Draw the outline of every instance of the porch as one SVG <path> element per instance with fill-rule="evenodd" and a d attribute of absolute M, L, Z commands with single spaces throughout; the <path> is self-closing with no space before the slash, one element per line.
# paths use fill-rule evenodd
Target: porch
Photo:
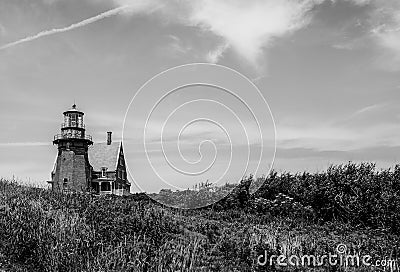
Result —
<path fill-rule="evenodd" d="M 116 184 L 114 180 L 105 178 L 97 178 L 99 179 L 92 180 L 92 189 L 96 194 L 101 195 L 115 194 L 116 195 L 122 195 L 125 193 L 124 192 L 123 188 L 116 186 Z"/>

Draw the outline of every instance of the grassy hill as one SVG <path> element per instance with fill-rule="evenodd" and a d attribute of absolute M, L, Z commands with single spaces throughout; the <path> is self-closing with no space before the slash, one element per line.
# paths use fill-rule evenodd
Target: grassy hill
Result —
<path fill-rule="evenodd" d="M 257 259 L 262 254 L 292 256 L 319 255 L 334 253 L 337 245 L 342 244 L 347 246 L 346 253 L 369 254 L 374 261 L 387 258 L 397 259 L 400 245 L 400 165 L 390 169 L 376 171 L 374 164 L 350 164 L 334 166 L 320 173 L 272 173 L 263 180 L 254 181 L 251 177 L 245 180 L 229 195 L 217 203 L 201 209 L 186 210 L 164 207 L 143 194 L 138 194 L 127 197 L 105 196 L 99 197 L 83 194 L 57 194 L 47 190 L 23 186 L 11 181 L 0 180 L 0 270 L 11 271 L 307 271 L 311 270 L 330 271 L 339 271 L 346 268 L 338 266 L 319 265 L 314 268 L 258 264 Z M 182 203 L 182 198 L 203 202 L 210 192 L 206 187 L 196 191 L 164 193 L 152 196 L 170 204 Z M 258 191 L 251 195 L 251 189 L 257 181 L 263 183 Z M 346 267 L 358 271 L 371 271 L 372 267 Z"/>

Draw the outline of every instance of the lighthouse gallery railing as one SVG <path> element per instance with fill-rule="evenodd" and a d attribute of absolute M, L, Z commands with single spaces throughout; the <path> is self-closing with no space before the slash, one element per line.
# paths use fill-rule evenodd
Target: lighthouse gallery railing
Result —
<path fill-rule="evenodd" d="M 92 141 L 92 136 L 88 135 L 83 136 L 79 135 L 69 134 L 58 134 L 54 136 L 54 140 L 67 139 L 83 139 Z"/>

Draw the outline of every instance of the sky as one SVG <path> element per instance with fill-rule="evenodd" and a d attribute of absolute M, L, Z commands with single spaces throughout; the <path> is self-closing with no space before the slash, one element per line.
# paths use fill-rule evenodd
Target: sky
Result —
<path fill-rule="evenodd" d="M 59 132 L 63 112 L 75 102 L 85 114 L 87 133 L 93 136 L 95 142 L 105 142 L 107 131 L 113 131 L 113 140 L 121 140 L 125 121 L 126 152 L 132 176 L 148 191 L 157 190 L 162 187 L 149 164 L 149 158 L 157 172 L 180 188 L 191 187 L 194 183 L 209 180 L 213 182 L 222 176 L 221 182 L 230 182 L 243 174 L 236 171 L 248 161 L 251 167 L 244 170 L 245 174 L 268 172 L 271 166 L 278 171 L 322 171 L 332 164 L 366 161 L 375 162 L 378 167 L 393 167 L 400 158 L 400 7 L 399 0 L 201 0 L 193 1 L 171 0 L 0 0 L 0 176 L 7 178 L 14 176 L 24 182 L 46 186 L 58 149 L 52 145 L 53 136 Z M 188 86 L 184 91 L 168 96 L 146 127 L 149 151 L 143 152 L 143 130 L 147 114 L 156 100 L 175 85 L 191 81 L 215 81 L 232 89 L 249 104 L 256 117 L 263 121 L 261 131 L 266 137 L 260 140 L 255 120 L 245 106 L 223 91 L 205 86 Z M 169 120 L 164 139 L 171 164 L 194 173 L 211 165 L 213 170 L 195 178 L 172 171 L 163 154 L 159 136 L 165 117 L 178 108 L 174 117 Z M 142 86 L 156 75 L 173 67 L 191 63 L 208 63 L 221 65 L 169 73 L 164 80 L 157 78 L 141 90 Z M 232 143 L 223 129 L 214 123 L 204 120 L 189 125 L 182 135 L 181 145 L 182 157 L 177 152 L 177 135 L 190 118 L 214 119 L 228 129 Z M 257 155 L 262 145 L 267 155 L 256 172 L 257 156 L 245 156 L 249 146 Z M 229 109 L 233 109 L 247 128 L 242 130 L 242 125 Z M 237 71 L 251 81 L 246 80 L 233 71 Z M 231 147 L 233 161 L 228 160 Z M 186 103 L 195 100 L 195 104 Z"/>

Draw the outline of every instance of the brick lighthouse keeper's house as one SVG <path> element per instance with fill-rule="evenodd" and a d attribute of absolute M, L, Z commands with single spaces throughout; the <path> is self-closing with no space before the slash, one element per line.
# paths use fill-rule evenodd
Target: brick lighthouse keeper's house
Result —
<path fill-rule="evenodd" d="M 127 178 L 127 174 L 123 149 L 121 142 L 112 142 L 112 132 L 107 132 L 107 143 L 93 143 L 91 136 L 87 135 L 84 122 L 84 112 L 77 110 L 75 103 L 70 110 L 64 111 L 64 121 L 61 126 L 61 133 L 54 136 L 53 144 L 58 145 L 58 152 L 54 167 L 51 173 L 51 181 L 49 181 L 53 190 L 68 192 L 74 191 L 83 192 L 93 192 L 97 194 L 109 194 L 124 195 L 130 193 L 130 184 Z"/>

